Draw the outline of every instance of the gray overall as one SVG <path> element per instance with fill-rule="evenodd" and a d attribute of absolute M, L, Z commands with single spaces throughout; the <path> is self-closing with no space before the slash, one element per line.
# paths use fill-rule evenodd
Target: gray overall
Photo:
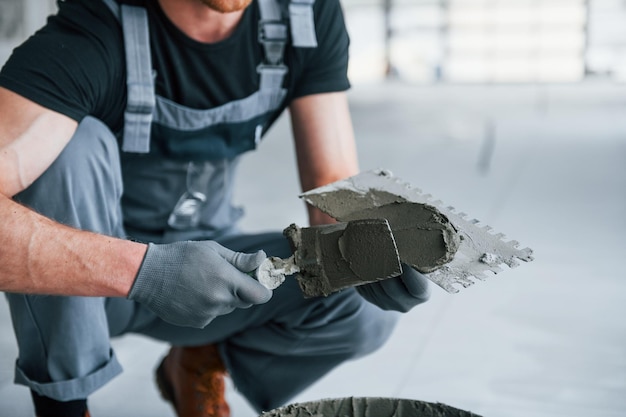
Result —
<path fill-rule="evenodd" d="M 207 110 L 188 109 L 154 94 L 146 11 L 142 8 L 118 5 L 106 0 L 122 24 L 126 44 L 128 95 L 122 151 L 113 133 L 101 121 L 88 116 L 80 123 L 74 137 L 51 167 L 30 187 L 15 199 L 48 217 L 71 226 L 116 237 L 163 243 L 191 239 L 212 239 L 233 250 L 247 252 L 263 249 L 268 255 L 287 257 L 291 252 L 281 232 L 252 235 L 240 234 L 234 225 L 242 213 L 231 205 L 232 182 L 239 155 L 256 147 L 268 125 L 269 114 L 279 108 L 287 93 L 282 86 L 287 69 L 281 64 L 289 27 L 276 0 L 259 0 L 262 19 L 259 38 L 265 50 L 265 61 L 259 64 L 260 89 L 249 97 Z M 374 351 L 386 341 L 396 323 L 397 313 L 385 312 L 365 301 L 352 289 L 325 298 L 303 299 L 295 280 L 287 280 L 268 303 L 218 317 L 203 330 L 170 325 L 139 304 L 122 298 L 36 296 L 7 294 L 19 350 L 14 380 L 39 394 L 61 401 L 86 398 L 122 371 L 110 344 L 110 338 L 131 332 L 180 345 L 218 344 L 235 386 L 259 412 L 282 405 L 340 363 Z M 295 47 L 316 47 L 311 0 L 293 0 L 288 9 L 292 41 Z"/>

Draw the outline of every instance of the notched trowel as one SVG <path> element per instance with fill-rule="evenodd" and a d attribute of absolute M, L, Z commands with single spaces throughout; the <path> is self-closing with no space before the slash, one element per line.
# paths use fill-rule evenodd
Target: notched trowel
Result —
<path fill-rule="evenodd" d="M 389 278 L 398 275 L 402 272 L 399 255 L 390 225 L 386 219 L 356 219 L 351 221 L 328 225 L 301 228 L 294 224 L 284 230 L 284 234 L 289 240 L 294 252 L 292 257 L 285 259 L 270 257 L 265 260 L 256 271 L 256 277 L 266 288 L 275 289 L 284 281 L 285 276 L 297 273 L 296 278 L 305 297 L 325 296 L 342 289 Z"/>
<path fill-rule="evenodd" d="M 389 171 L 375 170 L 361 173 L 352 177 L 309 191 L 301 195 L 304 200 L 341 222 L 381 218 L 388 220 L 398 251 L 401 262 L 405 263 L 424 273 L 426 277 L 450 293 L 458 292 L 457 286 L 468 287 L 474 283 L 473 278 L 484 280 L 489 272 L 495 274 L 501 271 L 500 265 L 505 264 L 512 268 L 519 265 L 519 261 L 533 261 L 531 248 L 518 249 L 519 244 L 515 241 L 504 242 L 502 234 L 492 234 L 489 226 L 479 226 L 479 220 L 467 220 L 465 213 L 456 213 L 452 207 L 444 207 L 440 201 L 432 201 L 430 196 L 394 177 Z"/>

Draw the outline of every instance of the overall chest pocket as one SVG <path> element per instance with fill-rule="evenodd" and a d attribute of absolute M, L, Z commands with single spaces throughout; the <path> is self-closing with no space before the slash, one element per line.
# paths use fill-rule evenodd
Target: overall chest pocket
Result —
<path fill-rule="evenodd" d="M 268 127 L 271 119 L 281 111 L 287 90 L 280 89 L 273 91 L 259 91 L 243 99 L 234 101 L 218 107 L 206 110 L 197 110 L 184 107 L 165 99 L 157 97 L 151 139 L 156 151 L 169 158 L 193 161 L 232 159 L 244 152 L 254 149 L 260 140 L 264 129 Z"/>
<path fill-rule="evenodd" d="M 210 161 L 232 159 L 245 152 L 255 149 L 261 138 L 264 126 L 269 121 L 267 116 L 260 116 L 244 122 L 218 124 L 191 131 L 182 131 L 158 124 L 154 124 L 152 128 L 152 143 L 155 151 L 167 158 L 190 161 Z"/>

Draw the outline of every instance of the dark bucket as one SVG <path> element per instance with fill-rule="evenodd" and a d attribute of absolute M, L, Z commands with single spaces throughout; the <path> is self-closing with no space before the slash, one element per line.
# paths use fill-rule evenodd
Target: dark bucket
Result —
<path fill-rule="evenodd" d="M 263 413 L 260 417 L 481 417 L 476 414 L 458 409 L 439 403 L 431 403 L 407 399 L 369 397 L 347 397 L 349 398 L 327 399 L 310 402 L 292 404 Z"/>

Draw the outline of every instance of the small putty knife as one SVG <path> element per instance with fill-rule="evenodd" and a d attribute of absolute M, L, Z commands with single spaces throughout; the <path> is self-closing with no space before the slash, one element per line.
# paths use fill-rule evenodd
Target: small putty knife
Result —
<path fill-rule="evenodd" d="M 394 236 L 386 219 L 360 219 L 335 224 L 301 228 L 293 224 L 284 230 L 295 254 L 287 259 L 268 257 L 255 272 L 256 279 L 269 289 L 275 289 L 285 280 L 285 276 L 297 273 L 296 278 L 305 297 L 326 296 L 342 289 L 386 279 L 401 274 L 402 268 Z"/>

